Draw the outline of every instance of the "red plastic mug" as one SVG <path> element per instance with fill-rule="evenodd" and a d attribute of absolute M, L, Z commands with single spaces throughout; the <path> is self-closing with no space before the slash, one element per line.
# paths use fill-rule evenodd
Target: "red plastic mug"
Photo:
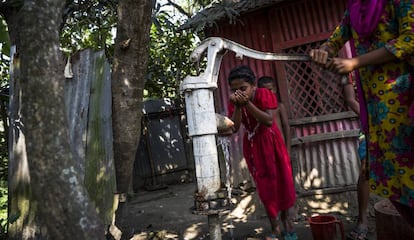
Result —
<path fill-rule="evenodd" d="M 311 228 L 312 234 L 314 240 L 336 240 L 338 236 L 337 226 L 339 226 L 340 231 L 342 239 L 343 240 L 345 239 L 344 233 L 344 229 L 342 221 L 336 219 L 336 217 L 329 215 L 321 215 L 317 216 L 314 216 L 308 219 Z"/>

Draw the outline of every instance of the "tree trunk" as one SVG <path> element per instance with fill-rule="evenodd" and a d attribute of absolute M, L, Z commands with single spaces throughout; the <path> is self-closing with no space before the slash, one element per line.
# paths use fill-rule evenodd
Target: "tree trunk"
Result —
<path fill-rule="evenodd" d="M 126 0 L 120 0 L 118 7 L 118 15 L 117 36 L 115 40 L 115 49 L 113 65 L 112 82 L 112 104 L 113 144 L 115 167 L 116 171 L 117 191 L 122 194 L 127 193 L 130 189 L 133 165 L 135 158 L 139 137 L 140 129 L 140 121 L 142 114 L 142 110 L 143 90 L 146 77 L 146 73 L 149 51 L 149 34 L 151 23 L 151 13 L 153 1 L 149 0 L 144 1 Z"/>
<path fill-rule="evenodd" d="M 21 224 L 20 231 L 10 231 L 9 239 L 104 239 L 104 228 L 99 219 L 93 204 L 89 198 L 79 176 L 79 166 L 72 154 L 69 142 L 68 124 L 65 111 L 63 66 L 59 46 L 59 28 L 61 21 L 64 1 L 58 0 L 40 0 L 38 1 L 25 1 L 23 6 L 18 13 L 19 17 L 19 23 L 16 27 L 19 34 L 15 43 L 19 50 L 18 54 L 20 61 L 20 72 L 15 79 L 12 96 L 13 102 L 11 111 L 15 113 L 14 126 L 20 135 L 16 137 L 21 144 L 21 152 L 15 153 L 16 166 L 20 169 L 27 163 L 25 168 L 17 174 L 11 170 L 13 180 L 11 192 L 14 199 L 17 197 L 15 208 L 11 208 L 10 216 L 15 216 L 18 220 L 10 224 L 12 230 L 14 224 Z M 15 195 L 22 183 L 25 187 L 25 196 L 30 199 L 22 199 Z"/>

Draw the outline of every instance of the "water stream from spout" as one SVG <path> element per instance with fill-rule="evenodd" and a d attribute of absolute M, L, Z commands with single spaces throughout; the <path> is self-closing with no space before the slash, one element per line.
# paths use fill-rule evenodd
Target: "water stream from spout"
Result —
<path fill-rule="evenodd" d="M 225 162 L 225 166 L 226 170 L 225 179 L 226 177 L 225 185 L 227 193 L 227 197 L 230 206 L 232 203 L 232 196 L 231 175 L 231 165 L 230 160 L 229 145 L 229 141 L 228 137 L 220 137 L 219 135 L 218 140 L 218 145 L 220 146 Z M 229 231 L 231 239 L 234 239 L 234 235 L 233 228 L 234 228 L 231 217 L 230 219 L 229 217 Z"/>
<path fill-rule="evenodd" d="M 231 179 L 230 175 L 231 167 L 230 163 L 229 144 L 229 139 L 226 137 L 218 137 L 218 143 L 221 148 L 224 158 L 225 162 L 226 174 L 225 178 L 226 178 L 225 184 L 227 192 L 227 196 L 229 201 L 231 200 L 231 193 L 232 189 L 231 184 Z"/>

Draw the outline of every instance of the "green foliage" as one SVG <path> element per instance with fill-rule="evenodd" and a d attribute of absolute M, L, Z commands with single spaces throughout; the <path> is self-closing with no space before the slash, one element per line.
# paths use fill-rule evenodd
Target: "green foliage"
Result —
<path fill-rule="evenodd" d="M 8 194 L 7 181 L 4 181 L 4 179 L 0 179 L 0 237 L 1 239 L 5 239 L 6 238 L 2 238 L 7 236 L 7 230 L 6 232 L 7 226 L 7 222 L 8 216 L 7 218 L 8 210 Z"/>
<path fill-rule="evenodd" d="M 8 188 L 7 184 L 8 178 L 8 146 L 5 137 L 7 133 L 2 121 L 0 121 L 0 239 L 6 239 L 7 235 L 7 226 L 8 204 Z M 10 59 L 10 40 L 8 36 L 8 31 L 6 23 L 0 14 L 0 45 L 1 49 L 0 60 L 0 90 L 8 87 L 9 81 Z M 1 108 L 0 111 L 5 111 L 5 109 Z M 6 100 L 3 104 L 7 104 Z M 1 98 L 0 101 L 4 101 Z"/>
<path fill-rule="evenodd" d="M 174 98 L 178 97 L 179 88 L 179 84 L 186 75 L 194 74 L 194 67 L 189 60 L 190 52 L 194 49 L 196 36 L 190 32 L 180 31 L 176 31 L 180 24 L 179 22 L 174 23 L 170 21 L 171 17 L 165 12 L 160 12 L 157 16 L 151 28 L 150 52 L 150 56 L 148 68 L 148 76 L 145 86 L 146 92 L 145 97 L 152 98 L 162 98 L 166 97 L 170 98 Z"/>
<path fill-rule="evenodd" d="M 8 144 L 6 140 L 6 135 L 9 133 L 5 130 L 8 129 L 4 127 L 4 122 L 0 120 L 0 239 L 6 239 L 2 237 L 7 236 L 7 232 L 8 206 L 8 184 L 7 186 L 8 178 Z M 8 105 L 7 101 L 3 101 L 3 105 Z M 2 107 L 1 111 L 6 111 Z M 5 99 L 0 99 L 1 102 Z"/>
<path fill-rule="evenodd" d="M 11 45 L 8 33 L 7 25 L 1 15 L 0 16 L 0 46 L 1 50 L 0 59 L 0 88 L 2 88 L 8 85 L 9 80 L 10 58 L 10 45 Z"/>
<path fill-rule="evenodd" d="M 64 24 L 61 30 L 61 46 L 64 51 L 71 53 L 73 53 L 79 50 L 89 48 L 97 50 L 101 50 L 104 49 L 106 54 L 110 60 L 113 55 L 113 50 L 114 38 L 113 33 L 116 26 L 117 17 L 116 14 L 116 5 L 117 1 L 105 0 L 80 0 L 76 1 L 67 1 L 65 8 Z"/>
<path fill-rule="evenodd" d="M 146 80 L 144 95 L 147 98 L 152 98 L 177 97 L 179 83 L 185 76 L 189 75 L 194 68 L 189 61 L 189 55 L 194 47 L 195 35 L 189 32 L 177 31 L 181 23 L 180 19 L 175 15 L 170 15 L 170 12 L 163 10 L 165 8 L 159 4 L 154 8 L 153 21 L 150 35 L 151 39 L 150 44 L 150 56 L 148 68 L 148 76 Z M 113 53 L 114 38 L 113 33 L 116 26 L 116 1 L 104 0 L 106 1 L 69 1 L 66 7 L 65 23 L 61 32 L 61 46 L 66 52 L 73 53 L 81 49 L 90 48 L 98 50 L 105 49 L 105 52 L 111 63 Z"/>
<path fill-rule="evenodd" d="M 5 239 L 1 237 L 7 236 L 7 230 L 6 232 L 7 227 L 8 211 L 8 188 L 7 184 L 8 180 L 8 145 L 6 140 L 6 136 L 7 132 L 3 126 L 4 123 L 1 120 L 0 137 L 0 239 Z"/>

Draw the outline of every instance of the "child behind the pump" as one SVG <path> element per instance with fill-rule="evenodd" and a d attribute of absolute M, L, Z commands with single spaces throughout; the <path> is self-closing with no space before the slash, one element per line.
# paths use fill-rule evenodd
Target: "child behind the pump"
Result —
<path fill-rule="evenodd" d="M 255 182 L 258 195 L 262 202 L 266 210 L 271 226 L 271 235 L 266 239 L 277 239 L 294 240 L 298 238 L 293 231 L 292 223 L 288 219 L 288 211 L 295 203 L 296 197 L 292 174 L 291 166 L 287 149 L 280 132 L 273 118 L 274 112 L 277 108 L 277 101 L 275 95 L 269 90 L 262 88 L 256 88 L 255 83 L 255 76 L 251 69 L 247 66 L 240 66 L 232 69 L 228 77 L 228 81 L 231 91 L 229 109 L 229 115 L 234 123 L 233 132 L 237 132 L 242 124 L 246 130 L 243 139 L 243 154 L 246 160 L 250 172 Z M 278 220 L 279 211 L 281 214 L 281 220 L 284 227 L 284 231 L 282 231 Z"/>
<path fill-rule="evenodd" d="M 291 137 L 290 128 L 288 120 L 288 114 L 285 106 L 280 100 L 280 99 L 277 86 L 275 82 L 274 78 L 273 78 L 269 76 L 261 76 L 257 81 L 257 87 L 260 88 L 264 88 L 268 89 L 273 92 L 276 96 L 278 106 L 276 110 L 275 115 L 274 117 L 284 140 L 289 154 L 290 156 L 291 146 Z"/>

